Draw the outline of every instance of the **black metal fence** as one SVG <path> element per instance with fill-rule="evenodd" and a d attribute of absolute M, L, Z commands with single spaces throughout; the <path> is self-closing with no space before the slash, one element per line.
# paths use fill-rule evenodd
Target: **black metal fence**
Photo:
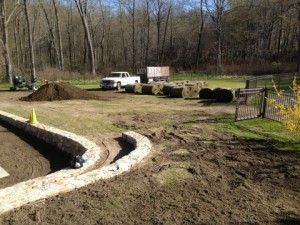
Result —
<path fill-rule="evenodd" d="M 266 94 L 265 88 L 257 88 L 253 89 L 239 89 L 236 94 L 237 96 L 237 100 L 235 117 L 235 121 L 239 121 L 244 120 L 258 118 L 262 117 L 264 107 L 265 103 L 264 104 L 265 98 L 265 92 Z"/>
<path fill-rule="evenodd" d="M 296 78 L 297 81 L 300 77 L 296 72 L 296 74 L 292 73 L 288 73 L 286 74 L 279 74 L 269 75 L 257 76 L 253 78 L 246 81 L 246 89 L 260 88 L 264 88 L 273 89 L 275 84 L 277 88 L 281 90 L 289 90 L 290 88 L 293 84 L 293 80 Z"/>
<path fill-rule="evenodd" d="M 276 106 L 282 105 L 285 107 L 290 107 L 294 105 L 296 100 L 296 95 L 293 91 L 289 90 L 290 91 L 284 91 L 279 95 L 273 89 L 263 88 L 256 88 L 252 89 L 239 89 L 237 92 L 237 103 L 236 108 L 235 121 L 239 121 L 244 120 L 256 118 L 267 118 L 276 121 L 281 122 L 285 119 L 284 115 L 280 115 L 280 109 Z"/>
<path fill-rule="evenodd" d="M 295 80 L 298 85 L 300 76 L 296 73 L 290 74 L 277 74 L 271 75 L 257 76 L 253 78 L 246 81 L 246 85 L 245 89 L 239 89 L 236 94 L 237 100 L 235 119 L 237 121 L 256 118 L 267 118 L 276 121 L 281 122 L 286 118 L 280 114 L 280 110 L 276 106 L 282 105 L 286 107 L 292 107 L 295 103 L 296 94 L 292 91 L 293 81 Z M 275 85 L 277 89 L 282 91 L 280 95 L 276 92 L 274 87 Z M 271 105 L 269 100 L 271 100 L 272 104 Z"/>
<path fill-rule="evenodd" d="M 282 92 L 279 96 L 275 91 L 268 91 L 267 89 L 266 98 L 267 99 L 272 101 L 272 104 L 270 104 L 266 103 L 265 111 L 263 117 L 266 118 L 276 121 L 281 122 L 285 119 L 286 119 L 285 116 L 281 115 L 278 107 L 275 107 L 281 105 L 285 107 L 291 107 L 295 105 L 296 97 L 297 97 L 295 93 L 292 91 L 286 91 Z"/>

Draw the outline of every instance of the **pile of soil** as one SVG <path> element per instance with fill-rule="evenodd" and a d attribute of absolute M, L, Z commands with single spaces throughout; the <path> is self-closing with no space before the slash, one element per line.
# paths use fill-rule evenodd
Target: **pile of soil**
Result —
<path fill-rule="evenodd" d="M 20 98 L 21 101 L 47 101 L 64 100 L 81 99 L 85 100 L 89 100 L 98 99 L 98 96 L 85 90 L 79 88 L 71 85 L 68 83 L 50 83 L 42 86 L 40 89 L 25 97 Z"/>

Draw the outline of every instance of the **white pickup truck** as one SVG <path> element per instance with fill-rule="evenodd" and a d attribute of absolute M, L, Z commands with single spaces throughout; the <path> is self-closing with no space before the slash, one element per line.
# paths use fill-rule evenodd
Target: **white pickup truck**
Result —
<path fill-rule="evenodd" d="M 130 76 L 128 72 L 111 72 L 109 75 L 104 78 L 103 77 L 100 81 L 100 87 L 103 89 L 107 89 L 116 88 L 117 90 L 121 90 L 120 89 L 128 84 L 140 83 L 140 77 L 138 76 Z"/>

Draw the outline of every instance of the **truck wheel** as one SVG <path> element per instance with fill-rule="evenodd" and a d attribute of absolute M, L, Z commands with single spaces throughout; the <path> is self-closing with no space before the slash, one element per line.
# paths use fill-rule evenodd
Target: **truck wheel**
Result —
<path fill-rule="evenodd" d="M 31 89 L 33 90 L 31 91 L 36 91 L 40 88 L 39 87 L 38 85 L 32 85 Z"/>
<path fill-rule="evenodd" d="M 121 83 L 119 81 L 117 84 L 117 90 L 120 90 L 121 88 Z"/>

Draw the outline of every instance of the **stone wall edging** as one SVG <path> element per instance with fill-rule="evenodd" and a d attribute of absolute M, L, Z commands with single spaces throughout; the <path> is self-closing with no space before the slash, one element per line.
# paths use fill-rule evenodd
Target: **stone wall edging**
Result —
<path fill-rule="evenodd" d="M 19 183 L 13 186 L 2 189 L 0 189 L 0 215 L 28 203 L 54 196 L 60 193 L 68 192 L 73 190 L 95 182 L 101 179 L 107 179 L 125 172 L 148 155 L 152 147 L 149 139 L 133 131 L 129 131 L 122 133 L 122 137 L 128 142 L 134 145 L 135 149 L 127 155 L 118 160 L 114 163 L 107 166 L 84 173 L 83 172 L 92 165 L 94 164 L 99 157 L 99 147 L 95 144 L 86 139 L 75 134 L 40 124 L 29 124 L 26 119 L 1 111 L 0 112 L 0 120 L 3 120 L 25 131 L 37 136 L 48 143 L 49 140 L 44 140 L 43 138 L 47 139 L 47 134 L 52 132 L 64 136 L 63 141 L 55 135 L 53 137 L 52 142 L 57 141 L 60 143 L 51 143 L 65 151 L 69 151 L 72 147 L 81 148 L 86 148 L 86 153 L 89 158 L 88 162 L 80 169 L 69 169 L 67 168 L 43 177 L 39 177 L 34 179 Z M 64 141 L 71 142 L 73 144 L 68 145 L 64 148 Z M 77 141 L 77 145 L 73 143 Z"/>

